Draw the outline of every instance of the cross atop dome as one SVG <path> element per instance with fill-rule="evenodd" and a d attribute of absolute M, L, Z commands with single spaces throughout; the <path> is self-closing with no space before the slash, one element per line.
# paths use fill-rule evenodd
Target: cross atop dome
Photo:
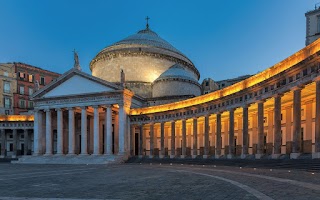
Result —
<path fill-rule="evenodd" d="M 148 16 L 145 18 L 146 22 L 146 28 L 148 31 L 149 27 L 149 23 L 148 22 L 150 18 Z"/>

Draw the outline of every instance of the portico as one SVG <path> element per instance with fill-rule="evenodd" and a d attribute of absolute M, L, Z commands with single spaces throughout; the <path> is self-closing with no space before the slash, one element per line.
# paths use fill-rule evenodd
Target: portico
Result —
<path fill-rule="evenodd" d="M 85 156 L 116 155 L 127 156 L 127 151 L 129 142 L 127 141 L 126 132 L 131 130 L 126 129 L 128 115 L 131 104 L 132 92 L 114 84 L 112 84 L 84 73 L 77 69 L 73 68 L 61 76 L 53 83 L 33 95 L 34 106 L 34 156 Z"/>

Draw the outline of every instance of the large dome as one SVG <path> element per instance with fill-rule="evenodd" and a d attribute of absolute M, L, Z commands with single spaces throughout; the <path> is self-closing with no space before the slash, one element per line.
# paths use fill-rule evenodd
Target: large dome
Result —
<path fill-rule="evenodd" d="M 151 84 L 164 72 L 172 66 L 178 63 L 192 73 L 196 80 L 199 80 L 200 76 L 199 72 L 191 61 L 182 53 L 179 50 L 163 39 L 156 33 L 147 27 L 146 29 L 138 31 L 138 32 L 105 48 L 97 54 L 90 64 L 90 68 L 93 76 L 95 76 L 110 82 L 120 82 L 120 71 L 123 70 L 125 74 L 127 87 L 136 93 L 146 97 L 151 97 L 151 87 L 149 94 L 145 94 L 146 88 L 141 86 L 141 83 Z M 144 90 L 142 94 L 139 90 Z"/>

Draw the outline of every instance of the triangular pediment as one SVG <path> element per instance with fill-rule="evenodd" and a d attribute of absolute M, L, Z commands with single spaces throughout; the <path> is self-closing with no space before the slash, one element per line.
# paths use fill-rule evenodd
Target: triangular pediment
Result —
<path fill-rule="evenodd" d="M 123 89 L 118 86 L 112 83 L 103 80 L 75 69 L 72 69 L 62 75 L 56 80 L 51 83 L 38 91 L 32 96 L 33 99 L 46 98 L 51 98 L 67 96 L 71 96 L 91 94 L 95 93 L 110 92 Z"/>

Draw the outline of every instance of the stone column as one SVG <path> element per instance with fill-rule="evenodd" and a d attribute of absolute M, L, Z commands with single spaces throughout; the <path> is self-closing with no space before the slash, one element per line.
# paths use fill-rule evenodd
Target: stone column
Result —
<path fill-rule="evenodd" d="M 248 120 L 249 122 L 248 115 L 248 105 L 244 105 L 246 106 L 243 106 L 243 114 L 242 121 L 243 119 L 242 125 L 243 123 L 242 136 L 242 151 L 241 158 L 244 159 L 247 157 L 248 153 L 248 146 L 249 148 L 248 139 Z"/>
<path fill-rule="evenodd" d="M 105 152 L 107 155 L 111 155 L 112 153 L 112 109 L 111 105 L 107 105 L 105 115 L 105 141 Z"/>
<path fill-rule="evenodd" d="M 220 158 L 221 154 L 222 143 L 221 132 L 221 113 L 217 113 L 216 118 L 216 124 L 217 122 L 216 127 L 216 151 L 215 156 L 216 158 Z"/>
<path fill-rule="evenodd" d="M 293 136 L 292 153 L 290 154 L 290 158 L 293 159 L 297 159 L 300 155 L 301 151 L 300 147 L 301 143 L 301 89 L 303 88 L 299 87 L 297 87 L 293 89 L 293 97 Z"/>
<path fill-rule="evenodd" d="M 193 119 L 193 149 L 192 158 L 196 158 L 198 154 L 197 140 L 198 138 L 197 129 L 198 131 L 197 126 L 197 119 L 195 116 Z"/>
<path fill-rule="evenodd" d="M 24 129 L 24 155 L 27 155 L 28 153 L 29 138 L 28 129 Z"/>
<path fill-rule="evenodd" d="M 159 157 L 162 158 L 164 158 L 165 154 L 165 140 L 164 142 L 165 138 L 165 135 L 164 124 L 165 126 L 164 122 L 161 122 L 160 127 L 161 131 L 160 129 L 161 132 L 160 133 L 161 140 L 160 138 L 161 148 L 161 149 Z"/>
<path fill-rule="evenodd" d="M 182 150 L 181 148 L 182 153 L 181 158 L 185 158 L 186 156 L 186 119 L 182 119 Z"/>
<path fill-rule="evenodd" d="M 143 126 L 142 124 L 138 127 L 140 128 L 139 139 L 139 157 L 142 158 L 144 154 L 143 143 L 144 142 L 143 137 Z"/>
<path fill-rule="evenodd" d="M 135 137 L 136 129 L 136 125 L 132 124 L 130 126 L 130 145 L 129 143 L 130 154 L 131 156 L 135 156 Z"/>
<path fill-rule="evenodd" d="M 1 153 L 0 158 L 4 158 L 5 157 L 6 147 L 6 138 L 5 129 L 0 129 L 1 143 Z"/>
<path fill-rule="evenodd" d="M 174 158 L 175 156 L 175 121 L 171 121 L 171 153 L 170 158 Z"/>
<path fill-rule="evenodd" d="M 263 152 L 264 148 L 264 101 L 259 101 L 258 104 L 258 139 L 257 150 L 257 154 L 255 156 L 256 159 L 260 159 L 263 155 L 264 151 Z"/>
<path fill-rule="evenodd" d="M 229 110 L 229 154 L 227 156 L 228 159 L 230 159 L 234 157 L 235 153 L 234 135 L 234 109 L 230 109 L 232 110 Z"/>
<path fill-rule="evenodd" d="M 34 142 L 33 146 L 34 150 L 33 155 L 37 156 L 38 155 L 40 154 L 40 135 L 41 133 L 39 132 L 40 128 L 42 125 L 40 123 L 39 117 L 41 117 L 39 113 L 39 110 L 35 109 L 34 112 Z"/>
<path fill-rule="evenodd" d="M 274 159 L 278 159 L 280 157 L 281 153 L 281 115 L 281 95 L 276 95 L 274 98 L 274 146 L 272 158 Z"/>
<path fill-rule="evenodd" d="M 52 110 L 48 109 L 46 111 L 45 109 L 46 117 L 46 151 L 45 155 L 52 155 L 52 149 L 53 151 L 52 145 L 53 147 L 52 142 L 53 142 L 52 137 L 52 132 L 51 115 L 51 111 Z"/>
<path fill-rule="evenodd" d="M 315 80 L 316 86 L 316 96 L 315 111 L 316 115 L 315 116 L 315 151 L 312 155 L 312 157 L 313 159 L 318 158 L 320 158 L 320 78 L 319 76 L 317 80 Z"/>
<path fill-rule="evenodd" d="M 125 154 L 125 135 L 126 119 L 126 114 L 124 109 L 124 105 L 119 105 L 119 150 L 118 154 L 123 155 Z"/>
<path fill-rule="evenodd" d="M 69 139 L 68 143 L 69 141 L 68 155 L 74 155 L 75 153 L 75 128 L 74 117 L 75 119 L 74 112 L 74 108 L 68 108 L 68 116 L 69 120 L 68 118 L 69 130 Z"/>
<path fill-rule="evenodd" d="M 87 131 L 87 107 L 81 107 L 81 155 L 88 155 L 87 136 L 88 138 Z"/>
<path fill-rule="evenodd" d="M 13 151 L 12 158 L 16 158 L 17 156 L 17 129 L 12 129 L 13 139 Z"/>
<path fill-rule="evenodd" d="M 99 128 L 99 107 L 97 106 L 92 107 L 94 108 L 94 117 L 93 134 L 94 147 L 93 154 L 96 155 L 100 155 L 100 147 L 99 143 L 100 145 Z"/>
<path fill-rule="evenodd" d="M 57 113 L 57 155 L 63 155 L 64 151 L 63 153 L 63 145 L 64 141 L 63 132 L 63 110 L 61 108 L 57 108 L 59 109 L 56 109 Z"/>
<path fill-rule="evenodd" d="M 204 125 L 204 153 L 203 158 L 208 158 L 209 156 L 209 115 L 205 115 L 204 120 L 205 120 Z"/>
<path fill-rule="evenodd" d="M 149 158 L 153 158 L 154 152 L 154 124 L 152 121 L 150 124 L 150 151 Z"/>

